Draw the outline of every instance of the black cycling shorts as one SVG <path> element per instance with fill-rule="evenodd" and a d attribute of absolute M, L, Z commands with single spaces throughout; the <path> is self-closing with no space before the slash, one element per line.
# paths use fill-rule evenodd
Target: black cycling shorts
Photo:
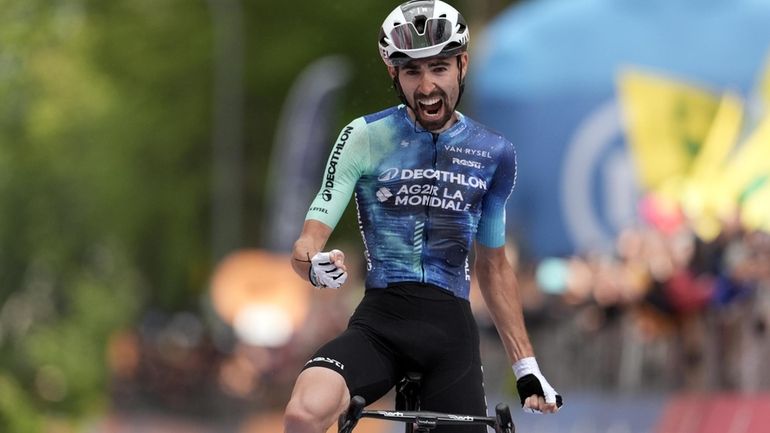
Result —
<path fill-rule="evenodd" d="M 422 372 L 421 395 L 421 410 L 471 415 L 486 415 L 486 403 L 484 395 L 477 326 L 472 315 L 469 302 L 435 286 L 415 283 L 393 284 L 385 289 L 368 289 L 350 320 L 346 331 L 320 348 L 308 362 L 304 368 L 319 366 L 332 369 L 344 377 L 351 396 L 361 395 L 369 405 L 383 396 L 409 371 Z M 433 432 L 473 431 L 485 432 L 487 427 L 442 426 Z"/>

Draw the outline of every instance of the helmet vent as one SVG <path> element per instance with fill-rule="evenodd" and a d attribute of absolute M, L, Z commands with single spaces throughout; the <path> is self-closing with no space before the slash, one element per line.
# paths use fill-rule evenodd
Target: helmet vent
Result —
<path fill-rule="evenodd" d="M 414 18 L 414 25 L 418 33 L 420 34 L 424 33 L 425 29 L 425 25 L 427 20 L 427 17 L 423 15 L 419 15 Z"/>
<path fill-rule="evenodd" d="M 393 61 L 404 60 L 409 59 L 409 55 L 408 57 L 405 53 L 399 52 L 395 52 L 390 56 L 390 60 Z"/>

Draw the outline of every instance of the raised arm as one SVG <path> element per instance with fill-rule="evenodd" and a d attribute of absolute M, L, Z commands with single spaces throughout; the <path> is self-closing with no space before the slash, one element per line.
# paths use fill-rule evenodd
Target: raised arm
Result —
<path fill-rule="evenodd" d="M 310 281 L 314 286 L 336 288 L 343 284 L 346 278 L 346 269 L 344 265 L 344 254 L 338 250 L 323 252 L 326 243 L 348 204 L 356 183 L 365 167 L 368 155 L 368 136 L 365 131 L 365 121 L 360 117 L 343 128 L 332 148 L 324 170 L 324 175 L 318 192 L 311 204 L 300 235 L 294 245 L 292 253 L 292 267 L 299 276 Z"/>

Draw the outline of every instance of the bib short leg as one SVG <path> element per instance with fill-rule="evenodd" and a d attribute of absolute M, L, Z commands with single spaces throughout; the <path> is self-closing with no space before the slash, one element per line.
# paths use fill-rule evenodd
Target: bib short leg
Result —
<path fill-rule="evenodd" d="M 351 395 L 361 395 L 369 405 L 383 396 L 409 371 L 422 372 L 421 398 L 422 410 L 470 415 L 486 415 L 478 331 L 468 300 L 461 299 L 442 289 L 426 284 L 406 283 L 390 286 L 385 289 L 369 289 L 353 315 L 346 331 L 320 348 L 305 367 L 320 366 L 335 370 L 344 377 Z M 485 433 L 486 426 L 438 426 L 433 433 Z"/>

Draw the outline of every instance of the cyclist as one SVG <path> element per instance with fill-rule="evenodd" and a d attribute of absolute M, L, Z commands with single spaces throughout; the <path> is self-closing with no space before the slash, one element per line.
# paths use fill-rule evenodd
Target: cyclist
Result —
<path fill-rule="evenodd" d="M 369 404 L 386 394 L 408 370 L 420 371 L 423 376 L 421 391 L 422 410 L 477 415 L 486 415 L 477 329 L 468 300 L 470 280 L 469 250 L 475 238 L 475 272 L 483 295 L 513 366 L 524 410 L 551 413 L 561 405 L 561 398 L 541 374 L 525 329 L 514 271 L 505 256 L 505 204 L 514 184 L 516 165 L 514 147 L 509 141 L 455 110 L 462 94 L 468 63 L 469 29 L 459 12 L 443 1 L 416 0 L 401 4 L 389 14 L 380 28 L 379 51 L 403 104 L 355 119 L 341 131 L 328 160 L 319 193 L 312 202 L 298 240 L 294 244 L 292 264 L 296 272 L 318 288 L 339 288 L 348 278 L 343 253 L 337 249 L 325 250 L 327 241 L 354 192 L 367 261 L 366 291 L 343 333 L 317 350 L 299 375 L 285 413 L 285 428 L 288 433 L 324 433 L 347 407 L 352 395 L 362 395 Z M 456 426 L 440 426 L 436 432 L 452 431 Z"/>

